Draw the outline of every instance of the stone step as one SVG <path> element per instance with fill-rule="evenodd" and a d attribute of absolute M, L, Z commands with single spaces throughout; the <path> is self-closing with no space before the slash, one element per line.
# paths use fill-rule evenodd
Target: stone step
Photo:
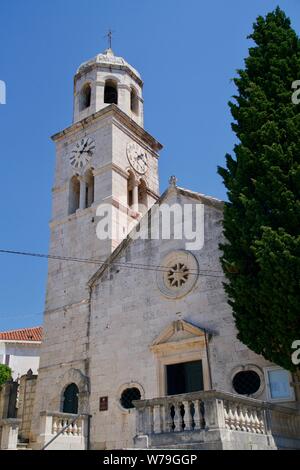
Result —
<path fill-rule="evenodd" d="M 18 442 L 17 446 L 17 450 L 32 450 L 29 446 L 29 444 L 27 443 L 22 442 Z"/>
<path fill-rule="evenodd" d="M 203 444 L 201 447 L 201 445 L 198 441 L 197 443 L 181 444 L 175 444 L 167 446 L 152 446 L 151 449 L 156 450 L 203 450 Z"/>

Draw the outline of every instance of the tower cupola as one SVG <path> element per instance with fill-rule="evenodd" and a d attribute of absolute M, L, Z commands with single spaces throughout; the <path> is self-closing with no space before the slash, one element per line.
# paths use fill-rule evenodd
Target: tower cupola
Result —
<path fill-rule="evenodd" d="M 107 48 L 104 52 L 81 64 L 76 73 L 74 79 L 74 123 L 100 110 L 112 103 L 116 105 L 140 126 L 143 127 L 143 102 L 142 93 L 143 83 L 140 74 L 127 62 L 121 57 L 115 56 L 111 48 Z"/>

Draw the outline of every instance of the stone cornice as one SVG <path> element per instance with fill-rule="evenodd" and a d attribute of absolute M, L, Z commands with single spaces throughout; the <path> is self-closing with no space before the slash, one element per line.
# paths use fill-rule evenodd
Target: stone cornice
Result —
<path fill-rule="evenodd" d="M 155 151 L 159 151 L 164 147 L 159 142 L 133 120 L 125 113 L 119 109 L 119 107 L 114 104 L 111 104 L 104 108 L 79 121 L 74 123 L 70 126 L 59 132 L 51 136 L 51 137 L 54 142 L 58 142 L 65 137 L 73 134 L 79 130 L 84 129 L 92 123 L 96 122 L 106 117 L 111 117 L 118 123 L 123 124 L 126 128 L 130 130 L 142 140 L 146 143 Z"/>
<path fill-rule="evenodd" d="M 102 62 L 103 63 L 92 62 L 94 63 L 84 65 L 81 70 L 76 73 L 74 77 L 74 83 L 83 76 L 85 75 L 92 70 L 95 69 L 101 70 L 102 69 L 107 69 L 111 72 L 112 69 L 117 70 L 123 70 L 127 72 L 129 76 L 131 76 L 142 88 L 143 86 L 143 82 L 133 71 L 130 67 L 125 64 L 114 64 L 108 63 L 106 64 Z"/>

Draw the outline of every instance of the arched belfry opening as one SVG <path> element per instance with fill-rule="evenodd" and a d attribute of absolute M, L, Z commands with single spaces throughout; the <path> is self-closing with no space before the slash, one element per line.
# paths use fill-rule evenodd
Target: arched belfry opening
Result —
<path fill-rule="evenodd" d="M 87 208 L 91 206 L 93 204 L 94 200 L 94 178 L 93 169 L 89 169 L 86 173 L 85 178 L 86 183 L 85 190 L 86 188 L 85 201 L 85 208 Z"/>
<path fill-rule="evenodd" d="M 136 114 L 138 114 L 139 110 L 139 103 L 138 96 L 136 91 L 133 87 L 131 88 L 130 103 L 131 111 Z"/>
<path fill-rule="evenodd" d="M 74 175 L 71 179 L 70 183 L 69 192 L 69 209 L 68 213 L 71 214 L 75 213 L 78 208 L 79 210 L 80 202 L 80 183 L 79 179 L 77 175 Z"/>
<path fill-rule="evenodd" d="M 147 212 L 148 206 L 147 192 L 147 188 L 146 184 L 144 180 L 141 180 L 138 187 L 138 203 L 139 209 L 138 209 L 141 214 L 145 214 Z"/>
<path fill-rule="evenodd" d="M 87 108 L 90 107 L 91 103 L 91 85 L 88 83 L 86 83 L 82 88 L 80 92 L 79 103 L 79 107 L 80 111 L 82 111 Z"/>
<path fill-rule="evenodd" d="M 135 184 L 135 177 L 134 175 L 130 170 L 129 173 L 127 184 L 127 206 L 131 209 L 135 208 L 134 207 L 134 200 Z"/>
<path fill-rule="evenodd" d="M 110 80 L 106 80 L 105 84 L 104 93 L 104 103 L 111 104 L 118 104 L 118 93 L 117 84 L 114 80 L 108 79 Z"/>
<path fill-rule="evenodd" d="M 78 414 L 78 402 L 79 390 L 76 384 L 75 383 L 71 383 L 65 388 L 63 396 L 62 411 L 63 413 Z"/>

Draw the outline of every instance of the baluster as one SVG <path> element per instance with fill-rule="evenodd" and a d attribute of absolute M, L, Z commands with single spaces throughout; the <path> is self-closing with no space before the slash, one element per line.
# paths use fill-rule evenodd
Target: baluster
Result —
<path fill-rule="evenodd" d="M 61 430 L 66 426 L 67 422 L 64 418 L 62 421 L 61 419 Z M 66 430 L 62 431 L 62 435 L 66 434 L 68 433 L 68 429 L 64 429 Z"/>
<path fill-rule="evenodd" d="M 238 405 L 236 405 L 234 410 L 233 417 L 234 429 L 236 430 L 240 430 L 240 410 Z"/>
<path fill-rule="evenodd" d="M 200 411 L 200 400 L 195 400 L 193 401 L 194 405 L 194 422 L 195 424 L 194 429 L 201 429 L 201 423 L 202 419 Z"/>
<path fill-rule="evenodd" d="M 244 413 L 245 419 L 245 423 L 246 431 L 249 432 L 251 431 L 250 425 L 250 421 L 249 412 L 247 407 L 245 407 L 245 415 Z"/>
<path fill-rule="evenodd" d="M 68 425 L 69 421 L 68 419 L 63 419 L 62 423 L 62 427 L 64 427 Z M 65 434 L 69 434 L 70 430 L 70 427 L 68 427 L 68 428 L 64 430 L 62 434 L 64 435 Z"/>
<path fill-rule="evenodd" d="M 175 403 L 174 406 L 175 415 L 174 416 L 174 423 L 175 427 L 174 430 L 177 431 L 177 432 L 182 430 L 182 423 L 181 412 L 181 408 L 180 410 L 181 403 Z"/>
<path fill-rule="evenodd" d="M 224 402 L 224 413 L 225 427 L 226 429 L 230 429 L 229 422 L 228 406 L 228 402 L 226 402 L 228 401 Z"/>
<path fill-rule="evenodd" d="M 246 430 L 245 413 L 245 406 L 242 406 L 241 404 L 240 411 L 240 430 L 245 432 Z"/>
<path fill-rule="evenodd" d="M 199 403 L 200 417 L 200 427 L 201 429 L 205 429 L 207 425 L 206 420 L 206 405 L 204 405 L 204 401 L 202 400 L 201 399 Z"/>
<path fill-rule="evenodd" d="M 184 431 L 188 431 L 192 430 L 192 417 L 190 408 L 191 404 L 191 403 L 186 400 L 185 399 L 182 403 L 182 404 L 184 408 L 184 415 L 183 419 L 184 425 Z"/>
<path fill-rule="evenodd" d="M 162 432 L 168 433 L 170 430 L 171 425 L 170 422 L 170 410 L 169 405 L 168 403 L 164 403 L 162 407 L 161 413 L 162 421 Z"/>
<path fill-rule="evenodd" d="M 162 429 L 161 422 L 161 412 L 160 414 L 161 406 L 159 405 L 154 405 L 153 410 L 153 427 L 154 433 L 158 434 L 161 433 Z"/>
<path fill-rule="evenodd" d="M 234 415 L 232 411 L 232 404 L 233 403 L 229 402 L 228 415 L 228 423 L 229 429 L 234 430 Z"/>
<path fill-rule="evenodd" d="M 195 407 L 194 402 L 189 402 L 189 410 L 191 422 L 191 430 L 194 430 L 195 428 L 195 423 L 194 419 L 195 411 Z"/>
<path fill-rule="evenodd" d="M 259 434 L 267 434 L 268 432 L 268 431 L 265 426 L 267 418 L 267 411 L 265 410 L 258 410 L 257 412 L 258 426 L 258 430 Z"/>
<path fill-rule="evenodd" d="M 261 428 L 260 421 L 258 415 L 259 417 L 259 413 L 257 409 L 255 411 L 254 423 L 255 431 L 257 434 L 261 433 Z"/>
<path fill-rule="evenodd" d="M 63 427 L 62 424 L 62 419 L 58 419 L 57 432 L 58 434 L 60 432 Z"/>
<path fill-rule="evenodd" d="M 170 432 L 174 431 L 175 427 L 174 419 L 175 413 L 175 406 L 171 403 L 169 404 L 168 405 L 168 422 L 169 432 Z"/>
<path fill-rule="evenodd" d="M 55 434 L 58 432 L 58 419 L 55 417 L 53 417 L 52 420 L 52 433 Z"/>
<path fill-rule="evenodd" d="M 251 432 L 255 432 L 255 425 L 254 414 L 254 410 L 252 407 L 249 411 L 249 424 L 250 430 Z"/>
<path fill-rule="evenodd" d="M 77 436 L 78 434 L 78 427 L 76 421 L 75 421 L 73 425 L 73 427 L 71 431 L 71 433 L 73 436 Z"/>

